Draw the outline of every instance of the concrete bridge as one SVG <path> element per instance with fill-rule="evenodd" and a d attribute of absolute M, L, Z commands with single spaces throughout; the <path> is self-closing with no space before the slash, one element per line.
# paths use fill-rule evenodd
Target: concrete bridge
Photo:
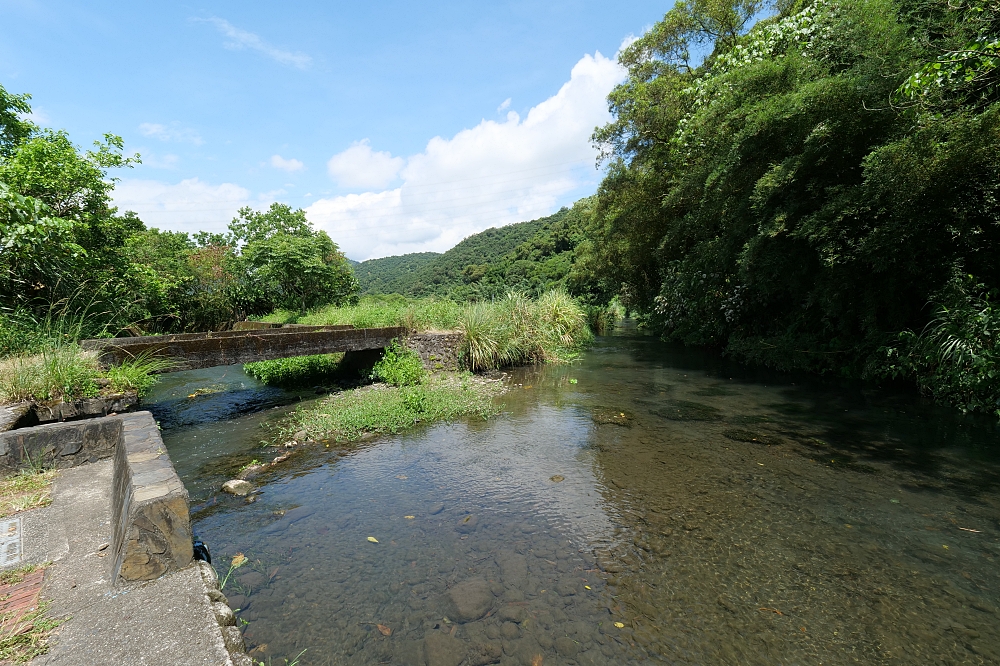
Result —
<path fill-rule="evenodd" d="M 84 350 L 98 351 L 100 364 L 106 367 L 145 354 L 171 359 L 175 362 L 168 372 L 277 359 L 298 356 L 346 352 L 344 365 L 362 367 L 373 365 L 393 339 L 405 337 L 409 331 L 404 327 L 369 328 L 357 329 L 352 326 L 325 326 L 277 325 L 254 322 L 240 322 L 234 330 L 218 332 L 85 340 L 81 343 Z"/>

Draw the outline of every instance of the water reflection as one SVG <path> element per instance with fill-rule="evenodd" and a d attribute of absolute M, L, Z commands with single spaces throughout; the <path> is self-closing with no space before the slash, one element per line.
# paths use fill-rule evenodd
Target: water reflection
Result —
<path fill-rule="evenodd" d="M 165 431 L 165 440 L 196 502 L 196 531 L 212 545 L 218 560 L 241 550 L 252 562 L 235 573 L 225 591 L 243 619 L 257 660 L 301 658 L 301 664 L 410 664 L 827 663 L 996 663 L 1000 658 L 997 624 L 1000 518 L 996 423 L 954 415 L 912 396 L 740 368 L 707 354 L 669 347 L 647 337 L 603 338 L 579 365 L 516 371 L 503 416 L 493 422 L 438 425 L 342 451 L 307 451 L 265 481 L 264 492 L 254 504 L 215 494 L 233 460 L 258 455 L 262 423 L 276 417 L 281 409 Z"/>

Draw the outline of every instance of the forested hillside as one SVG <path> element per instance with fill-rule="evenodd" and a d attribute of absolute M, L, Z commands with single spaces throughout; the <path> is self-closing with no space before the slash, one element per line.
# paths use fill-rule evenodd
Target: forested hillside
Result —
<path fill-rule="evenodd" d="M 469 237 L 443 254 L 428 253 L 412 254 L 365 261 L 354 268 L 364 294 L 395 293 L 413 296 L 445 296 L 461 300 L 485 300 L 513 290 L 536 295 L 553 288 L 561 287 L 579 291 L 579 280 L 574 281 L 571 274 L 575 259 L 575 249 L 583 239 L 590 201 L 584 199 L 571 209 L 565 208 L 548 217 L 487 230 Z"/>
<path fill-rule="evenodd" d="M 355 264 L 353 268 L 359 282 L 361 294 L 375 294 L 404 293 L 415 272 L 426 264 L 441 256 L 438 252 L 423 252 L 396 256 L 392 256 L 369 260 Z"/>
<path fill-rule="evenodd" d="M 608 295 L 616 293 L 644 314 L 647 326 L 671 340 L 722 347 L 741 359 L 853 376 L 913 378 L 927 390 L 966 409 L 1000 412 L 1000 319 L 991 305 L 1000 287 L 1000 7 L 995 0 L 861 0 L 778 3 L 778 15 L 750 26 L 766 5 L 760 2 L 707 3 L 684 0 L 619 57 L 630 76 L 608 97 L 615 120 L 594 134 L 610 170 L 597 195 L 596 212 L 583 259 Z M 708 47 L 711 55 L 699 65 L 691 55 Z"/>

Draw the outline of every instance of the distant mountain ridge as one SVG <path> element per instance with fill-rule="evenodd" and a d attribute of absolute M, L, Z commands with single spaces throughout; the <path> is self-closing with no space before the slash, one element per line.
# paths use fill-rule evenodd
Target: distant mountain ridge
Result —
<path fill-rule="evenodd" d="M 401 294 L 409 296 L 443 296 L 460 300 L 490 298 L 514 289 L 536 294 L 556 286 L 567 287 L 577 245 L 584 239 L 584 223 L 589 210 L 589 198 L 550 216 L 486 230 L 468 237 L 444 253 L 414 253 L 365 261 L 353 267 L 363 294 Z"/>

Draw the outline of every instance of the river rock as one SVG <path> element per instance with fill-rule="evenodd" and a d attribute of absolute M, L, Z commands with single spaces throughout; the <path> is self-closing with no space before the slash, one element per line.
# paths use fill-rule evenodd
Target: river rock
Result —
<path fill-rule="evenodd" d="M 507 605 L 500 609 L 497 615 L 498 618 L 503 621 L 508 621 L 516 623 L 520 623 L 524 620 L 526 613 L 525 609 L 521 606 Z"/>
<path fill-rule="evenodd" d="M 518 627 L 514 622 L 506 621 L 501 625 L 500 630 L 501 637 L 509 640 L 518 638 L 520 634 L 520 631 Z"/>
<path fill-rule="evenodd" d="M 261 586 L 268 580 L 262 573 L 255 571 L 250 571 L 238 577 L 238 580 L 241 585 L 251 588 L 256 588 Z"/>
<path fill-rule="evenodd" d="M 228 605 L 234 610 L 247 610 L 249 606 L 249 599 L 245 596 L 241 594 L 235 594 L 228 598 Z"/>
<path fill-rule="evenodd" d="M 436 515 L 440 513 L 444 510 L 444 504 L 438 503 L 430 507 L 428 511 L 429 515 Z"/>
<path fill-rule="evenodd" d="M 502 649 L 500 643 L 489 641 L 478 641 L 473 643 L 469 650 L 467 658 L 470 666 L 483 666 L 500 662 L 502 655 Z"/>
<path fill-rule="evenodd" d="M 248 481 L 240 479 L 234 479 L 223 484 L 222 489 L 224 492 L 238 496 L 247 496 L 253 489 L 253 485 Z"/>
<path fill-rule="evenodd" d="M 478 516 L 474 514 L 469 514 L 460 519 L 455 528 L 461 533 L 467 534 L 475 531 L 478 525 Z"/>
<path fill-rule="evenodd" d="M 236 619 L 235 615 L 228 605 L 220 602 L 213 602 L 211 606 L 217 622 L 221 626 L 236 626 Z"/>
<path fill-rule="evenodd" d="M 505 585 L 517 588 L 523 587 L 526 582 L 528 570 L 526 559 L 524 556 L 512 551 L 502 551 L 496 556 L 496 561 L 500 569 L 502 579 Z"/>
<path fill-rule="evenodd" d="M 490 610 L 494 597 L 488 583 L 482 579 L 472 579 L 460 583 L 449 590 L 448 596 L 452 610 L 453 617 L 460 622 L 470 622 L 480 619 Z"/>
<path fill-rule="evenodd" d="M 465 643 L 443 632 L 435 631 L 425 638 L 424 650 L 427 666 L 457 666 L 465 659 L 466 651 Z"/>
<path fill-rule="evenodd" d="M 578 645 L 570 638 L 563 636 L 562 637 L 556 638 L 554 643 L 556 649 L 559 654 L 565 657 L 571 657 L 575 656 L 578 650 Z"/>

